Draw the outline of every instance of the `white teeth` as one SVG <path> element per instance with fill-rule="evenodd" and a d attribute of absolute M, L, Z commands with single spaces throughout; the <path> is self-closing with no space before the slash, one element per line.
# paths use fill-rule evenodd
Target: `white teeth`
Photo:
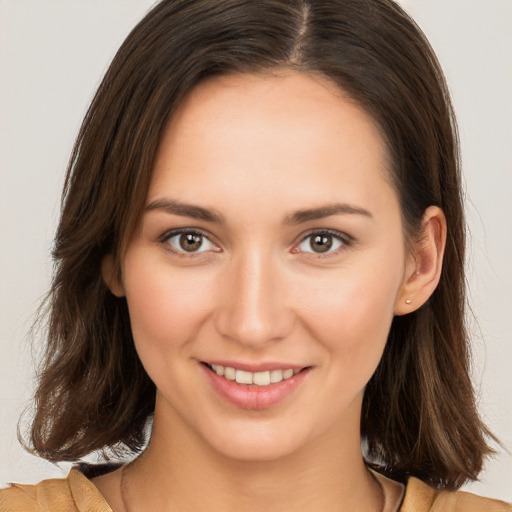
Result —
<path fill-rule="evenodd" d="M 259 386 L 265 386 L 269 385 L 271 381 L 270 378 L 270 374 L 269 370 L 264 372 L 258 372 L 254 373 L 252 379 L 254 384 L 255 384 Z"/>
<path fill-rule="evenodd" d="M 293 376 L 293 369 L 286 369 L 288 370 L 283 370 L 283 379 L 287 379 Z"/>
<path fill-rule="evenodd" d="M 223 376 L 224 374 L 224 367 L 219 365 L 211 365 L 214 371 L 219 375 Z"/>
<path fill-rule="evenodd" d="M 220 368 L 224 370 L 224 376 L 226 379 L 234 381 L 236 377 L 236 371 L 234 368 L 230 367 L 224 367 L 220 366 Z M 222 373 L 215 371 L 220 375 L 222 375 Z"/>
<path fill-rule="evenodd" d="M 279 369 L 278 370 L 274 370 L 270 371 L 270 382 L 272 383 L 281 382 L 279 381 L 283 380 L 283 371 Z"/>
<path fill-rule="evenodd" d="M 268 371 L 256 372 L 250 372 L 233 368 L 234 367 L 226 367 L 214 364 L 216 365 L 210 365 L 211 369 L 217 374 L 224 377 L 229 380 L 242 384 L 252 384 L 263 387 L 273 383 L 277 383 L 290 378 L 300 372 L 302 369 L 280 369 Z"/>
<path fill-rule="evenodd" d="M 252 384 L 253 382 L 253 375 L 251 372 L 247 372 L 242 370 L 236 370 L 236 382 L 240 383 L 241 384 Z"/>

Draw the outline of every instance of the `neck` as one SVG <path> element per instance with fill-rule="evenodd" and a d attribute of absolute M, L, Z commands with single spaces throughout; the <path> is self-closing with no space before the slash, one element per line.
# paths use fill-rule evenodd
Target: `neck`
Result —
<path fill-rule="evenodd" d="M 273 460 L 240 460 L 225 456 L 214 450 L 190 430 L 176 429 L 177 425 L 169 425 L 156 413 L 152 438 L 146 452 L 126 470 L 124 496 L 130 512 L 137 512 L 141 510 L 203 510 L 207 508 L 209 512 L 225 512 L 239 509 L 248 512 L 265 510 L 269 512 L 292 509 L 296 512 L 362 510 L 377 511 L 381 509 L 381 490 L 366 468 L 361 453 L 358 425 L 351 429 L 337 430 L 337 436 L 330 433 L 292 454 Z M 174 432 L 171 437 L 165 432 Z"/>

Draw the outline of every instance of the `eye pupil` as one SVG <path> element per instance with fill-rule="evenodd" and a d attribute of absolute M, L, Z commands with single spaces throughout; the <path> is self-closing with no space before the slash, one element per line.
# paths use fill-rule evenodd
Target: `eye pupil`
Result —
<path fill-rule="evenodd" d="M 312 249 L 316 252 L 322 253 L 328 251 L 332 247 L 333 243 L 333 236 L 324 234 L 319 234 L 312 237 L 310 244 Z"/>
<path fill-rule="evenodd" d="M 180 247 L 185 251 L 189 252 L 193 252 L 197 250 L 202 246 L 203 240 L 202 235 L 198 234 L 190 233 L 185 233 L 180 236 L 179 241 Z"/>

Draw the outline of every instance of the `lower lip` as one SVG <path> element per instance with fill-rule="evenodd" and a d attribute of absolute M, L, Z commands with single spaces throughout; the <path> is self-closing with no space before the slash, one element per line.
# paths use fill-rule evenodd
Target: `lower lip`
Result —
<path fill-rule="evenodd" d="M 266 409 L 278 404 L 295 391 L 302 382 L 311 369 L 305 368 L 300 372 L 293 376 L 280 382 L 271 384 L 267 386 L 263 386 L 240 384 L 218 375 L 204 364 L 201 365 L 206 376 L 214 389 L 223 399 L 231 404 L 243 409 L 256 410 Z"/>

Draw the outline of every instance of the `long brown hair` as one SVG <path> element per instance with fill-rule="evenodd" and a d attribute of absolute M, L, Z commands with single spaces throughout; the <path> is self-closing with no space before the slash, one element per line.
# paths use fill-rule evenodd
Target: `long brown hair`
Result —
<path fill-rule="evenodd" d="M 490 452 L 485 437 L 491 435 L 478 416 L 469 371 L 468 341 L 464 325 L 464 228 L 456 125 L 443 73 L 426 38 L 407 14 L 390 0 L 163 0 L 137 25 L 120 48 L 102 82 L 84 120 L 71 157 L 63 194 L 62 213 L 54 245 L 55 275 L 46 303 L 49 319 L 46 350 L 35 398 L 36 410 L 29 441 L 34 452 L 51 461 L 76 460 L 93 451 L 123 447 L 135 453 L 145 445 L 145 427 L 154 410 L 155 388 L 143 368 L 134 349 L 126 301 L 111 294 L 102 280 L 101 263 L 106 254 L 113 254 L 118 270 L 127 243 L 142 213 L 158 143 L 171 115 L 184 96 L 199 82 L 215 74 L 257 72 L 286 68 L 328 77 L 371 114 L 382 130 L 392 159 L 392 178 L 400 199 L 405 233 L 409 239 L 416 237 L 425 208 L 434 204 L 444 209 L 449 229 L 442 277 L 437 289 L 425 305 L 412 314 L 394 318 L 384 355 L 364 394 L 361 432 L 368 445 L 367 459 L 398 480 L 414 474 L 433 485 L 453 489 L 478 476 L 484 456 Z"/>

